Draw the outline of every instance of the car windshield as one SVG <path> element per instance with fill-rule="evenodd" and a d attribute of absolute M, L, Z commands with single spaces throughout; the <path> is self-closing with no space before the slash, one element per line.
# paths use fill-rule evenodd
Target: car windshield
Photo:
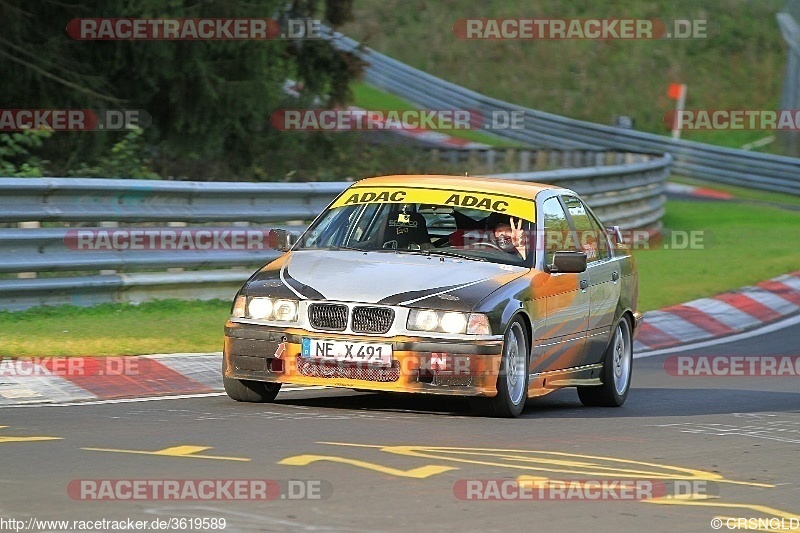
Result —
<path fill-rule="evenodd" d="M 339 206 L 335 203 L 310 226 L 297 243 L 294 250 L 325 249 L 352 249 L 369 252 L 419 253 L 459 257 L 467 259 L 525 266 L 529 265 L 532 259 L 527 236 L 532 235 L 533 226 L 531 221 L 502 212 L 441 204 L 419 203 L 365 203 Z"/>

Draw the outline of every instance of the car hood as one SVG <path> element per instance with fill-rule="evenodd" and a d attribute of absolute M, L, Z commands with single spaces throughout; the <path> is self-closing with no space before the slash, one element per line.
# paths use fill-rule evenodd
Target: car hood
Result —
<path fill-rule="evenodd" d="M 383 252 L 306 250 L 292 252 L 274 268 L 266 267 L 251 280 L 251 286 L 277 286 L 276 278 L 296 295 L 304 298 L 339 301 L 350 301 L 390 305 L 432 305 L 436 307 L 470 308 L 496 289 L 530 270 L 524 267 L 432 255 Z"/>

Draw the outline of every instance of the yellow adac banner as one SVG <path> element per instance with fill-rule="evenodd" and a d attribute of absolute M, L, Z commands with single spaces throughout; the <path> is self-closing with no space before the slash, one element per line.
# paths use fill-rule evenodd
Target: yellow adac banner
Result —
<path fill-rule="evenodd" d="M 344 192 L 334 203 L 332 208 L 369 203 L 411 203 L 430 204 L 481 210 L 489 212 L 498 212 L 529 220 L 535 220 L 535 202 L 529 199 L 497 193 L 484 193 L 473 191 L 448 190 L 435 188 L 405 187 L 353 187 Z"/>

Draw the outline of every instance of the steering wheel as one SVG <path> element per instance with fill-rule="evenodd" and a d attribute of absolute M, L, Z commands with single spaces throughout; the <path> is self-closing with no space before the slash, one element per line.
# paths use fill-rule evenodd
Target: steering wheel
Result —
<path fill-rule="evenodd" d="M 470 247 L 477 246 L 486 246 L 501 251 L 505 253 L 505 251 L 496 244 L 492 242 L 488 241 L 480 241 L 472 243 L 471 242 L 468 246 Z"/>

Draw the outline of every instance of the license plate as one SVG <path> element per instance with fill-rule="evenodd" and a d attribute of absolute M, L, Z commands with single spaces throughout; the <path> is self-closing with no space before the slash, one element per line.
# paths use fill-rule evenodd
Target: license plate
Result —
<path fill-rule="evenodd" d="M 328 361 L 343 362 L 354 362 L 367 363 L 384 366 L 391 366 L 392 356 L 392 344 L 365 343 L 357 342 L 302 338 L 302 356 L 306 358 Z"/>

